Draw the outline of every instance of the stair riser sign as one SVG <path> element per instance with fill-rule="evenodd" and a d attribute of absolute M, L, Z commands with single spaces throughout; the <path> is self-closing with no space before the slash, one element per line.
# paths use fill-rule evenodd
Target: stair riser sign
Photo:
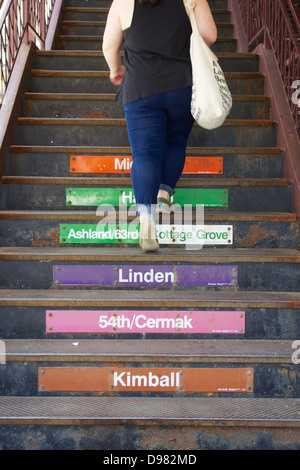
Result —
<path fill-rule="evenodd" d="M 131 311 L 123 310 L 119 311 L 105 310 L 46 310 L 46 333 L 189 333 L 218 334 L 240 334 L 245 332 L 245 311 Z"/>
<path fill-rule="evenodd" d="M 4 341 L 0 340 L 0 364 L 6 364 L 6 346 Z"/>
<path fill-rule="evenodd" d="M 100 173 L 107 174 L 126 174 L 130 173 L 132 164 L 132 156 L 118 156 L 96 155 L 70 155 L 70 173 L 77 173 L 86 174 L 84 173 L 96 174 Z M 223 174 L 223 157 L 215 157 L 205 156 L 201 157 L 187 156 L 183 172 L 183 174 Z"/>
<path fill-rule="evenodd" d="M 64 244 L 69 243 L 93 243 L 98 244 L 102 243 L 109 244 L 122 243 L 139 244 L 139 226 L 133 223 L 124 225 L 104 224 L 100 223 L 96 224 L 60 224 L 60 242 Z M 233 227 L 220 225 L 205 225 L 201 226 L 193 225 L 182 225 L 178 226 L 170 225 L 157 225 L 156 230 L 157 239 L 160 245 L 166 244 L 171 245 L 227 245 L 232 244 Z"/>
<path fill-rule="evenodd" d="M 106 391 L 177 392 L 217 392 L 248 393 L 253 392 L 253 368 L 129 368 L 107 367 L 40 367 L 38 373 L 38 391 L 83 391 L 87 392 Z"/>
<path fill-rule="evenodd" d="M 209 287 L 238 286 L 238 267 L 230 265 L 213 266 L 201 265 L 194 266 L 192 265 L 135 265 L 77 265 L 59 265 L 53 267 L 53 279 L 54 285 L 95 286 L 113 287 L 146 286 L 168 287 L 175 286 L 200 286 Z"/>
<path fill-rule="evenodd" d="M 66 206 L 98 206 L 102 205 L 125 206 L 135 205 L 135 198 L 132 188 L 84 188 L 66 188 Z M 180 188 L 175 191 L 174 202 L 180 206 L 187 205 L 201 205 L 205 207 L 228 207 L 228 190 L 224 189 L 200 189 Z"/>

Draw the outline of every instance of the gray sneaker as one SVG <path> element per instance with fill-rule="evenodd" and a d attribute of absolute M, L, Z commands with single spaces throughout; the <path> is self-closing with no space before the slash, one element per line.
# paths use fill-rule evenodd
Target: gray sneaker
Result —
<path fill-rule="evenodd" d="M 156 212 L 159 213 L 170 213 L 174 212 L 173 205 L 174 205 L 173 201 L 171 204 L 167 199 L 163 198 L 159 198 L 157 199 Z"/>

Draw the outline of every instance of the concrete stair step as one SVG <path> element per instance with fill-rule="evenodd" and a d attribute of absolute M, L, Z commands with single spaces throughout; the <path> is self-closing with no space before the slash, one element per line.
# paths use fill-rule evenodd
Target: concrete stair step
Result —
<path fill-rule="evenodd" d="M 101 205 L 111 205 L 118 206 L 119 200 L 115 194 L 117 190 L 123 191 L 128 201 L 128 207 L 134 205 L 134 198 L 132 190 L 130 177 L 59 177 L 17 176 L 3 176 L 1 180 L 3 185 L 2 191 L 6 209 L 33 210 L 63 210 L 67 207 L 78 208 L 85 206 L 92 208 Z M 216 195 L 217 199 L 206 203 L 221 208 L 228 207 L 231 211 L 254 212 L 260 211 L 277 212 L 290 212 L 291 206 L 291 185 L 287 179 L 256 178 L 251 179 L 241 178 L 202 178 L 181 178 L 178 183 L 178 191 L 184 188 L 195 188 L 202 189 L 209 197 L 213 197 L 213 192 L 220 191 L 222 198 L 224 193 L 224 203 L 220 199 L 220 194 Z M 98 196 L 93 193 L 99 191 L 103 188 L 102 193 Z M 189 203 L 188 195 L 186 197 L 185 204 Z M 197 204 L 200 204 L 202 200 L 199 196 Z M 176 204 L 176 192 L 173 198 Z M 82 192 L 77 195 L 80 187 Z M 72 189 L 74 194 L 69 194 Z"/>
<path fill-rule="evenodd" d="M 100 145 L 111 146 L 116 145 L 125 146 L 129 145 L 128 137 L 125 119 L 77 118 L 27 118 L 19 117 L 15 129 L 15 136 L 14 140 L 16 144 L 31 145 L 69 145 L 71 141 L 75 145 L 90 145 L 95 146 Z M 194 125 L 188 143 L 189 146 L 199 146 L 199 141 L 205 146 L 217 146 L 250 146 L 254 147 L 269 146 L 276 147 L 276 124 L 270 120 L 248 120 L 228 119 L 224 122 L 223 126 L 211 131 L 204 130 L 198 126 Z"/>
<path fill-rule="evenodd" d="M 115 289 L 112 297 L 110 290 L 104 290 L 100 293 L 92 290 L 79 291 L 66 289 L 62 290 L 40 289 L 36 290 L 26 289 L 0 289 L 0 307 L 42 307 L 55 308 L 76 307 L 81 308 L 85 307 L 92 308 L 115 308 L 126 309 L 135 306 L 139 308 L 191 309 L 212 308 L 232 308 L 236 309 L 257 308 L 300 309 L 300 294 L 296 292 L 287 292 L 221 291 L 207 291 L 200 294 L 194 291 L 182 291 L 179 296 L 174 296 L 172 292 L 153 290 L 141 291 L 121 290 Z"/>
<path fill-rule="evenodd" d="M 43 69 L 48 70 L 72 70 L 76 71 L 80 70 L 87 71 L 95 71 L 108 70 L 101 51 L 60 50 L 53 49 L 48 51 L 37 50 L 33 58 L 33 70 L 39 70 Z M 253 53 L 227 52 L 217 52 L 216 54 L 219 60 L 221 66 L 224 72 L 245 72 L 259 73 L 259 56 Z"/>
<path fill-rule="evenodd" d="M 164 449 L 163 456 L 168 450 L 176 456 L 179 441 L 181 449 L 185 451 L 186 462 L 193 463 L 198 457 L 197 449 L 207 450 L 214 448 L 236 450 L 237 441 L 240 449 L 256 450 L 270 448 L 281 450 L 292 449 L 299 449 L 299 399 L 208 398 L 95 397 L 2 397 L 1 402 L 0 420 L 3 448 L 22 450 L 28 449 L 28 432 L 32 436 L 30 448 L 37 449 L 97 450 L 97 461 L 107 463 L 116 455 L 115 449 L 123 449 L 122 456 L 127 450 L 128 455 L 134 458 L 146 460 L 140 463 L 145 466 L 145 461 L 153 462 L 153 457 L 149 460 L 149 453 L 156 456 L 157 448 Z M 101 450 L 114 451 L 104 456 L 98 456 Z M 222 427 L 222 433 L 217 432 L 218 427 Z M 153 443 L 153 429 L 155 429 L 155 440 Z M 77 463 L 82 453 L 76 455 Z M 142 455 L 140 449 L 148 449 Z M 17 434 L 14 425 L 19 425 Z M 138 451 L 137 457 L 133 450 Z M 188 436 L 182 440 L 182 435 Z"/>
<path fill-rule="evenodd" d="M 68 35 L 75 35 L 91 36 L 95 35 L 99 36 L 103 35 L 104 30 L 105 26 L 105 21 L 73 21 L 63 20 L 61 24 L 61 32 L 63 36 Z M 217 24 L 218 33 L 220 37 L 233 37 L 234 28 L 231 23 L 226 23 L 222 22 Z"/>
<path fill-rule="evenodd" d="M 70 261 L 76 257 L 78 261 L 115 262 L 125 262 L 129 261 L 144 262 L 193 262 L 198 263 L 210 261 L 213 263 L 218 262 L 235 262 L 233 261 L 270 263 L 275 262 L 300 263 L 300 254 L 298 250 L 276 249 L 258 249 L 254 251 L 250 249 L 230 249 L 222 250 L 207 249 L 192 253 L 186 250 L 179 250 L 175 252 L 171 249 L 164 250 L 160 253 L 156 252 L 151 253 L 133 252 L 129 249 L 104 249 L 88 248 L 80 250 L 76 248 L 68 248 L 64 247 L 58 248 L 0 247 L 0 260 L 16 259 L 21 260 L 59 260 Z"/>
<path fill-rule="evenodd" d="M 164 248 L 152 253 L 143 253 L 138 249 L 122 247 L 104 248 L 84 247 L 0 247 L 1 276 L 0 281 L 0 288 L 31 289 L 65 288 L 86 289 L 114 289 L 121 288 L 132 289 L 166 289 L 174 291 L 195 290 L 199 292 L 210 290 L 277 291 L 280 285 L 280 291 L 299 292 L 299 274 L 300 250 L 286 249 L 263 249 L 229 248 L 217 250 L 213 248 L 207 248 L 200 250 L 192 250 Z M 144 272 L 153 277 L 153 281 L 146 280 Z"/>
<path fill-rule="evenodd" d="M 107 16 L 109 9 L 101 7 L 70 7 L 66 6 L 63 11 L 63 18 L 66 20 L 70 20 L 93 21 L 95 20 L 100 21 L 106 21 Z M 230 22 L 231 13 L 226 9 L 212 9 L 212 13 L 214 18 L 216 22 Z"/>
<path fill-rule="evenodd" d="M 115 339 L 111 340 L 83 339 L 78 340 L 66 339 L 5 339 L 6 367 L 2 379 L 2 395 L 24 395 L 36 396 L 38 392 L 59 393 L 72 392 L 82 394 L 97 392 L 119 394 L 131 392 L 142 393 L 154 393 L 163 397 L 166 393 L 173 395 L 182 394 L 195 396 L 208 395 L 232 397 L 237 396 L 244 397 L 249 395 L 255 398 L 299 398 L 300 392 L 296 375 L 297 365 L 293 360 L 295 349 L 292 340 L 264 340 L 214 339 L 189 340 L 161 339 L 157 340 L 143 339 Z M 143 380 L 133 381 L 133 375 L 144 376 Z M 156 378 L 163 376 L 165 381 L 162 385 Z M 152 375 L 156 377 L 154 384 L 149 381 Z M 289 385 L 287 390 L 287 376 Z"/>
<path fill-rule="evenodd" d="M 84 6 L 86 7 L 88 6 L 93 8 L 98 7 L 101 5 L 101 7 L 109 8 L 112 0 L 68 0 L 67 5 L 67 6 L 72 7 L 80 7 Z M 211 8 L 215 8 L 226 9 L 228 5 L 228 0 L 208 0 L 208 2 Z"/>
<path fill-rule="evenodd" d="M 31 211 L 4 210 L 0 212 L 1 225 L 0 236 L 2 246 L 58 246 L 62 244 L 80 246 L 77 242 L 62 242 L 67 227 L 76 229 L 83 228 L 87 230 L 93 226 L 93 230 L 104 216 L 97 215 L 92 211 Z M 296 214 L 290 213 L 276 213 L 268 212 L 262 213 L 219 211 L 212 211 L 206 210 L 204 216 L 204 224 L 216 226 L 223 225 L 232 227 L 233 233 L 233 239 L 232 246 L 238 248 L 246 247 L 251 248 L 299 248 L 298 236 L 299 224 Z M 120 214 L 105 215 L 105 222 L 113 225 L 120 220 Z M 190 217 L 185 216 L 184 220 L 186 224 L 192 225 L 196 224 L 200 225 L 199 219 L 192 213 Z M 174 225 L 174 217 L 161 219 L 157 216 L 158 229 L 161 224 Z M 132 223 L 135 218 L 132 214 L 127 216 L 126 223 Z M 175 220 L 177 226 L 182 223 L 182 218 Z M 108 243 L 98 241 L 100 247 Z M 86 241 L 87 246 L 95 240 Z M 122 243 L 114 240 L 116 246 Z M 16 231 L 16 220 L 19 228 Z M 175 249 L 181 245 L 173 245 Z"/>
<path fill-rule="evenodd" d="M 265 399 L 237 398 L 233 399 L 221 398 L 217 399 L 205 398 L 161 398 L 127 397 L 118 398 L 110 397 L 3 397 L 1 400 L 0 423 L 7 424 L 42 424 L 74 425 L 85 424 L 96 425 L 112 423 L 121 425 L 125 422 L 134 424 L 173 425 L 177 424 L 186 425 L 192 424 L 200 426 L 217 425 L 221 426 L 262 427 L 296 428 L 300 427 L 299 411 L 300 399 Z"/>
<path fill-rule="evenodd" d="M 103 62 L 103 70 L 64 70 L 32 69 L 30 81 L 28 85 L 28 91 L 36 92 L 69 93 L 71 89 L 75 93 L 116 93 L 116 87 L 109 81 L 109 73 Z M 232 95 L 239 94 L 243 95 L 248 94 L 264 95 L 264 78 L 262 74 L 258 72 L 244 72 L 231 71 L 224 72 L 227 83 Z M 98 69 L 99 67 L 99 57 L 98 59 Z"/>
<path fill-rule="evenodd" d="M 81 339 L 78 344 L 68 339 L 6 339 L 6 363 L 15 362 L 54 363 L 72 363 L 76 362 L 108 365 L 112 363 L 121 365 L 133 363 L 140 364 L 150 364 L 155 363 L 157 367 L 164 364 L 177 363 L 185 365 L 205 363 L 226 364 L 267 364 L 290 364 L 293 351 L 291 340 L 215 340 L 211 339 L 195 340 L 177 340 L 173 339 L 161 340 L 139 339 L 109 340 Z"/>
<path fill-rule="evenodd" d="M 80 34 L 78 35 L 60 35 L 58 38 L 58 42 L 57 47 L 62 50 L 92 50 L 101 51 L 102 47 L 103 35 L 86 35 Z M 226 37 L 224 38 L 219 36 L 217 40 L 211 47 L 211 49 L 214 53 L 219 52 L 235 52 L 237 48 L 237 42 L 235 38 L 230 38 Z"/>
<path fill-rule="evenodd" d="M 131 156 L 131 147 L 106 147 L 36 146 L 26 146 L 12 145 L 7 153 L 6 165 L 7 175 L 63 176 L 69 176 L 71 168 L 72 161 L 71 157 L 75 157 L 83 155 L 91 156 L 96 155 L 120 156 L 121 158 L 125 156 Z M 237 147 L 229 148 L 211 147 L 188 147 L 186 152 L 188 156 L 215 157 L 221 157 L 223 160 L 223 174 L 218 177 L 273 178 L 282 178 L 284 173 L 283 168 L 283 152 L 278 148 L 265 147 L 261 148 Z M 202 179 L 208 175 L 201 175 Z"/>
<path fill-rule="evenodd" d="M 114 101 L 115 94 L 83 94 L 72 93 L 68 94 L 62 93 L 25 93 L 23 101 L 22 112 L 23 116 L 32 117 L 36 117 L 89 118 L 124 118 L 124 110 Z M 268 97 L 255 95 L 254 96 L 248 95 L 233 95 L 233 106 L 229 116 L 230 119 L 269 119 L 270 115 L 270 100 Z"/>
<path fill-rule="evenodd" d="M 104 290 L 100 296 L 98 291 L 80 291 L 69 289 L 60 290 L 2 289 L 0 293 L 0 335 L 2 339 L 72 339 L 77 341 L 81 339 L 122 339 L 191 340 L 199 339 L 280 340 L 290 340 L 292 345 L 295 338 L 295 331 L 299 330 L 300 316 L 300 296 L 298 292 L 220 291 L 205 291 L 200 294 L 194 291 L 181 291 L 179 296 L 167 291 L 148 290 L 144 291 L 114 290 L 113 297 L 110 291 Z M 187 316 L 192 319 L 191 326 L 187 331 L 173 328 L 173 324 L 166 323 L 161 331 L 148 327 L 154 318 L 179 318 L 183 318 Z M 128 318 L 131 322 L 136 314 L 134 323 L 141 328 L 128 327 Z M 114 313 L 117 322 L 108 324 L 108 323 Z M 211 323 L 211 328 L 206 325 L 207 317 Z M 104 320 L 100 326 L 99 319 L 101 314 Z M 80 328 L 77 324 L 80 316 Z"/>

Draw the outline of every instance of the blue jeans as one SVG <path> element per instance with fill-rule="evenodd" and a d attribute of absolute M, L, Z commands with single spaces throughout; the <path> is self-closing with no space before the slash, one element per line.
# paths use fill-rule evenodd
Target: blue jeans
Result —
<path fill-rule="evenodd" d="M 124 107 L 129 139 L 132 150 L 133 162 L 131 172 L 131 178 L 137 206 L 142 205 L 148 207 L 157 202 L 157 194 L 159 189 L 167 190 L 171 196 L 184 168 L 187 142 L 194 122 L 190 111 L 191 95 L 191 87 L 156 94 L 127 104 Z"/>

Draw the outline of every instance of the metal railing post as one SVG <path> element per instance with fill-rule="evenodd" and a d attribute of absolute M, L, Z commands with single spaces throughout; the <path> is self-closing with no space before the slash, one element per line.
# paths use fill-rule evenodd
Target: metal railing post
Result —
<path fill-rule="evenodd" d="M 265 49 L 272 49 L 280 72 L 283 85 L 285 89 L 286 98 L 290 108 L 296 128 L 299 133 L 300 115 L 299 105 L 295 104 L 294 94 L 296 94 L 292 88 L 300 81 L 300 49 L 299 34 L 300 36 L 299 24 L 300 8 L 297 9 L 292 0 L 253 0 L 237 0 L 236 5 L 239 9 L 248 42 L 248 51 L 251 52 L 261 43 Z"/>

